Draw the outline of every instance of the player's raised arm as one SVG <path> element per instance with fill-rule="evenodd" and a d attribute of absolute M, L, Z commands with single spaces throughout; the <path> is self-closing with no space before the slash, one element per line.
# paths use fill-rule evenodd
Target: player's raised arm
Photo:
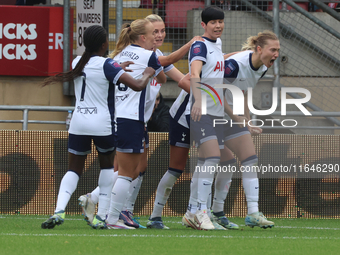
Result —
<path fill-rule="evenodd" d="M 143 75 L 143 77 L 139 79 L 135 79 L 127 73 L 122 74 L 119 79 L 118 81 L 126 85 L 132 89 L 132 90 L 139 91 L 143 90 L 147 85 L 148 83 L 150 78 L 155 74 L 155 70 L 153 68 L 149 67 L 147 67 L 144 72 Z"/>

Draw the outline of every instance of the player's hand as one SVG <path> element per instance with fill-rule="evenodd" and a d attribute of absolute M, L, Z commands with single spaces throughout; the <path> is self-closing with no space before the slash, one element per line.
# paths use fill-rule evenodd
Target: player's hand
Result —
<path fill-rule="evenodd" d="M 248 129 L 252 137 L 253 136 L 257 136 L 261 134 L 262 133 L 262 129 L 258 127 L 254 127 L 248 126 Z"/>
<path fill-rule="evenodd" d="M 194 36 L 189 42 L 190 46 L 193 42 L 198 41 L 204 41 L 204 39 L 200 36 Z"/>
<path fill-rule="evenodd" d="M 152 67 L 148 67 L 144 70 L 143 74 L 145 74 L 149 76 L 150 78 L 153 77 L 154 73 L 155 75 L 155 71 Z"/>
<path fill-rule="evenodd" d="M 120 65 L 125 72 L 132 72 L 132 70 L 131 69 L 127 69 L 127 68 L 130 64 L 134 64 L 134 62 L 130 61 L 126 61 L 120 64 Z"/>
<path fill-rule="evenodd" d="M 201 107 L 201 103 L 196 101 L 193 105 L 191 111 L 191 117 L 194 122 L 199 121 L 200 121 L 200 120 L 202 113 Z"/>

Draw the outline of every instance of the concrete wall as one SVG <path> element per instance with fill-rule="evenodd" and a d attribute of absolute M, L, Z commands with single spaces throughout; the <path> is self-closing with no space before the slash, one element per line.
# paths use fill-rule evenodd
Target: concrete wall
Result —
<path fill-rule="evenodd" d="M 47 106 L 72 106 L 72 98 L 67 96 L 63 96 L 62 83 L 57 83 L 44 87 L 40 86 L 44 78 L 40 77 L 22 77 L 0 76 L 0 105 L 24 105 Z M 44 120 L 65 121 L 68 112 L 42 112 L 38 111 L 34 112 L 29 112 L 29 120 Z M 28 130 L 65 130 L 65 125 L 39 124 L 28 124 Z M 8 119 L 13 120 L 21 120 L 23 115 L 22 111 L 0 111 L 0 119 L 4 120 Z M 22 123 L 0 123 L 0 129 L 22 129 Z"/>

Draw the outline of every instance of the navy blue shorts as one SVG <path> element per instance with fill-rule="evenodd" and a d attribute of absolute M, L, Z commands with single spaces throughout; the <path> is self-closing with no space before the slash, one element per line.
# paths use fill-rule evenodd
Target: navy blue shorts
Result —
<path fill-rule="evenodd" d="M 147 125 L 145 125 L 144 137 L 145 141 L 145 148 L 149 148 L 149 138 Z"/>
<path fill-rule="evenodd" d="M 117 118 L 116 125 L 116 131 L 117 151 L 127 153 L 144 153 L 145 131 L 145 127 L 144 122 L 129 119 L 121 118 Z"/>
<path fill-rule="evenodd" d="M 224 133 L 225 141 L 231 140 L 231 139 L 239 137 L 243 135 L 250 134 L 249 130 L 248 130 L 247 126 L 243 127 L 239 127 L 239 125 L 237 124 L 232 124 L 232 127 L 230 121 L 227 122 L 229 123 L 222 125 L 220 125 L 224 127 Z"/>
<path fill-rule="evenodd" d="M 195 122 L 191 119 L 190 125 L 190 129 L 192 137 L 192 140 L 196 142 L 194 143 L 198 146 L 197 147 L 207 141 L 215 139 L 218 141 L 219 146 L 220 150 L 224 148 L 224 130 L 223 125 L 217 125 L 213 126 L 214 122 L 214 119 L 222 119 L 224 118 L 215 116 L 207 115 L 202 115 L 200 120 L 199 122 Z"/>
<path fill-rule="evenodd" d="M 170 115 L 169 139 L 169 144 L 177 147 L 190 148 L 190 129 L 187 128 L 183 126 L 173 119 Z"/>
<path fill-rule="evenodd" d="M 104 154 L 108 154 L 112 153 L 115 149 L 116 145 L 115 135 L 114 134 L 107 136 L 97 136 L 81 135 L 69 134 L 68 145 L 68 152 L 69 152 L 76 155 L 86 155 L 90 153 L 91 153 L 91 149 L 92 141 L 92 139 L 94 143 L 98 152 L 99 153 Z"/>

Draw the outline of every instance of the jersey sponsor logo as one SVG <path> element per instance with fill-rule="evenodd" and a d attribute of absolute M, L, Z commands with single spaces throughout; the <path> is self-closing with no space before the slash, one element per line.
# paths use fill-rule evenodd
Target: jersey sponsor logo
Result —
<path fill-rule="evenodd" d="M 79 107 L 78 105 L 77 110 L 77 112 L 84 114 L 97 114 L 97 107 Z"/>
<path fill-rule="evenodd" d="M 150 86 L 159 86 L 157 85 L 161 86 L 162 85 L 155 80 L 157 79 L 153 79 L 150 84 Z"/>
<path fill-rule="evenodd" d="M 216 65 L 214 69 L 214 73 L 216 71 L 223 71 L 224 69 L 224 62 L 222 61 L 217 61 Z"/>

